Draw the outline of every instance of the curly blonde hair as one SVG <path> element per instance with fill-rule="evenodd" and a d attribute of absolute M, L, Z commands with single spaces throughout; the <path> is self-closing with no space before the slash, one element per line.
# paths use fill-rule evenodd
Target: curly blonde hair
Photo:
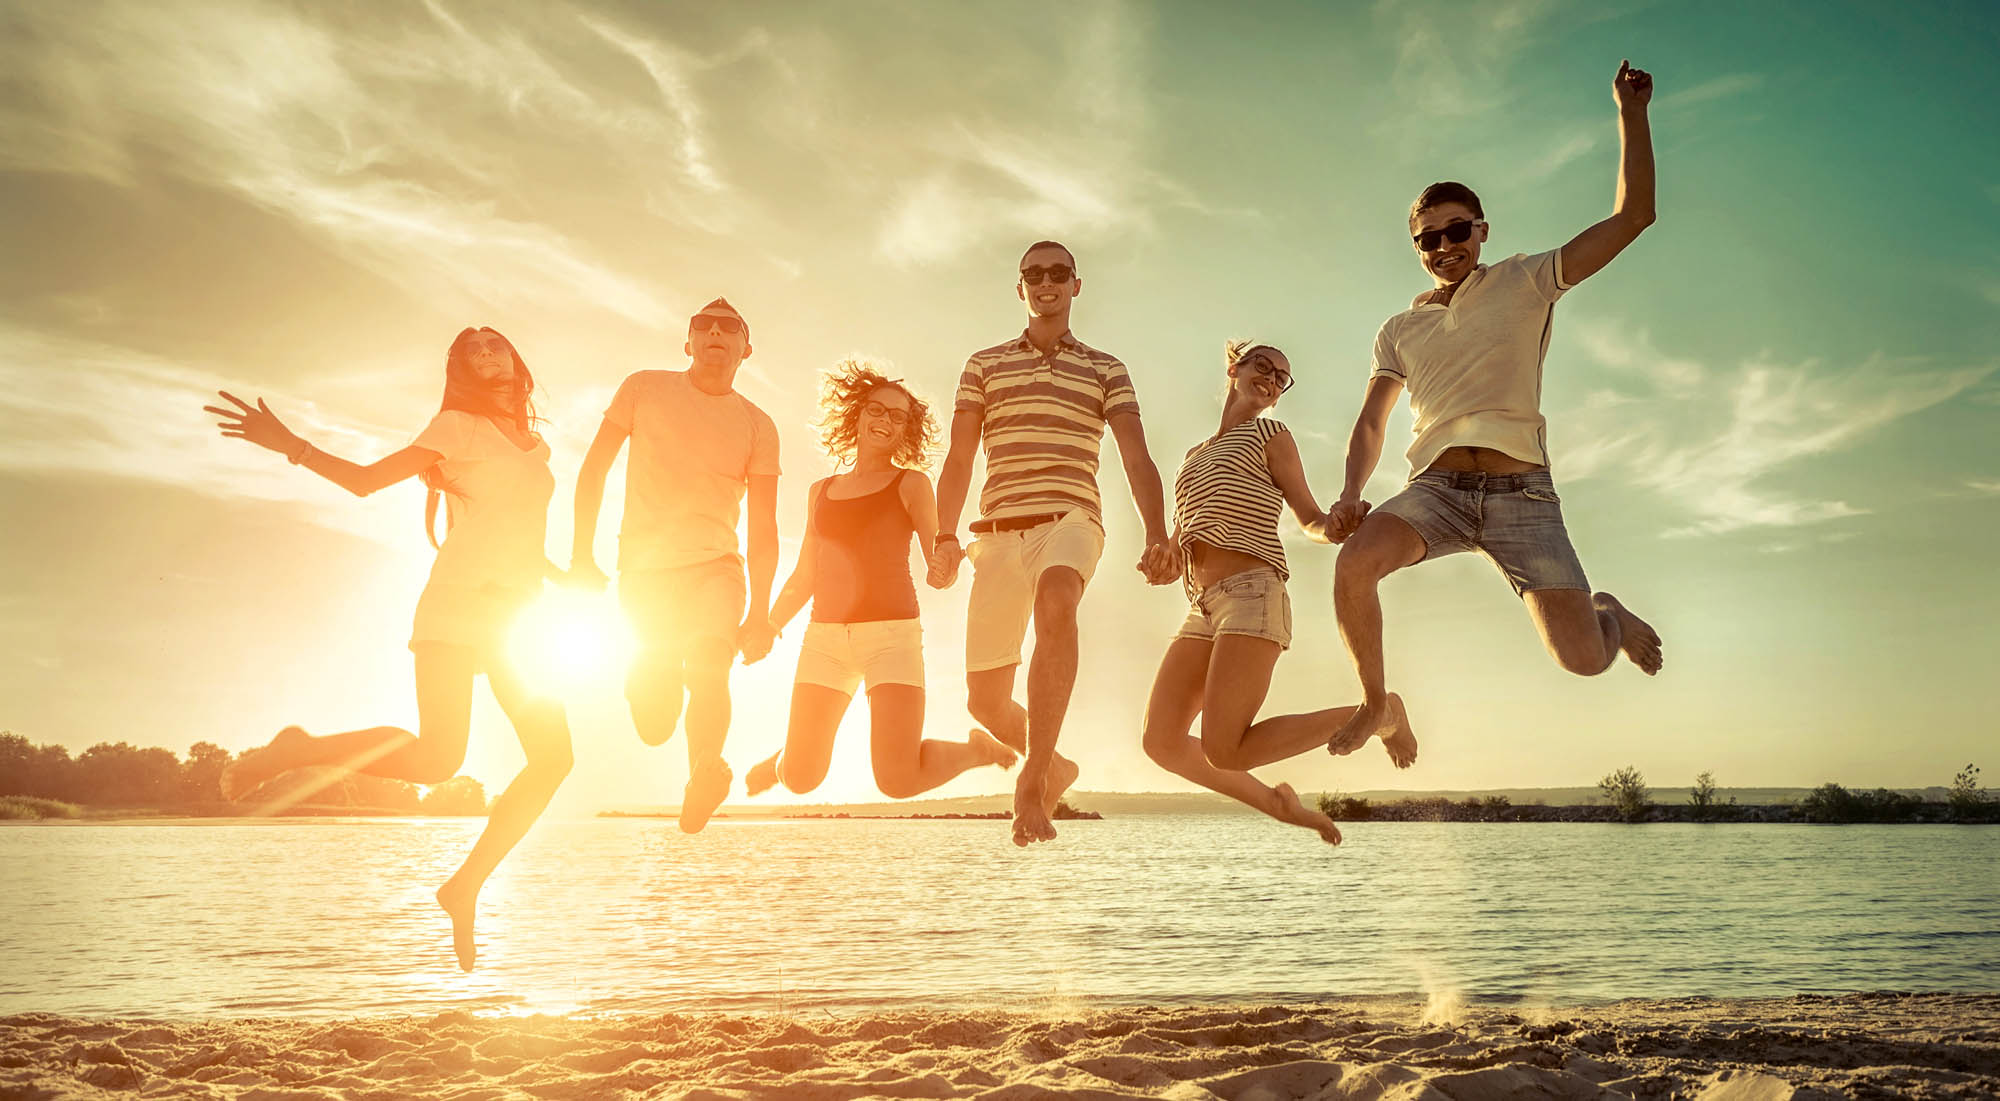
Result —
<path fill-rule="evenodd" d="M 819 422 L 823 446 L 832 457 L 843 463 L 853 461 L 856 455 L 859 419 L 863 408 L 875 391 L 883 387 L 892 387 L 902 392 L 910 402 L 910 419 L 891 459 L 896 466 L 913 469 L 927 469 L 938 446 L 939 425 L 928 404 L 899 379 L 890 379 L 871 363 L 850 359 L 837 364 L 822 380 Z"/>

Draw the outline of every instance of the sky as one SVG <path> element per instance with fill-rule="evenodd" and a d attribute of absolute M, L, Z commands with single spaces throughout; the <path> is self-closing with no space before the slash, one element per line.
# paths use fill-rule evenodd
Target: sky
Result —
<path fill-rule="evenodd" d="M 1117 4 L 1022 8 L 916 3 L 275 4 L 248 0 L 60 5 L 14 1 L 0 12 L 0 725 L 39 743 L 254 746 L 290 722 L 316 732 L 415 722 L 407 630 L 431 558 L 414 481 L 362 500 L 216 430 L 200 409 L 218 387 L 261 397 L 318 447 L 364 463 L 407 444 L 437 407 L 446 345 L 467 324 L 505 332 L 537 375 L 558 484 L 547 546 L 566 563 L 574 473 L 615 385 L 632 370 L 684 367 L 685 317 L 724 294 L 751 320 L 754 350 L 737 384 L 781 429 L 783 576 L 797 547 L 807 484 L 833 469 L 811 430 L 819 372 L 851 354 L 884 361 L 928 398 L 945 401 L 966 355 L 1019 333 L 1014 262 L 1029 241 L 1067 241 L 1084 280 L 1073 331 L 1129 364 L 1162 476 L 1217 426 L 1224 340 L 1250 335 L 1285 349 L 1300 380 L 1280 405 L 1320 497 L 1333 498 L 1377 327 L 1427 287 L 1403 219 L 1423 185 L 1458 178 L 1480 191 L 1491 228 L 1486 259 L 1553 248 L 1611 210 L 1618 152 L 1610 83 L 1622 57 L 1654 74 L 1659 223 L 1557 308 L 1542 397 L 1568 525 L 1590 577 L 1660 629 L 1668 660 L 1655 680 L 1622 663 L 1594 680 L 1560 672 L 1492 565 L 1466 554 L 1400 573 L 1384 584 L 1388 670 L 1423 740 L 1417 767 L 1313 754 L 1259 773 L 1312 791 L 1582 785 L 1629 764 L 1655 784 L 1925 786 L 1994 755 L 1991 655 L 2000 636 L 2000 230 L 2000 17 L 1990 5 L 1641 3 Z M 1081 675 L 1061 747 L 1083 765 L 1082 790 L 1187 791 L 1140 751 L 1142 701 L 1185 602 L 1139 579 L 1140 524 L 1106 439 L 1107 554 L 1083 604 Z M 559 809 L 679 802 L 685 751 L 639 745 L 610 665 L 562 682 L 579 759 Z M 1359 690 L 1330 615 L 1333 550 L 1303 542 L 1287 521 L 1297 642 L 1278 667 L 1267 713 L 1353 702 Z M 799 625 L 762 664 L 738 669 L 729 757 L 739 773 L 780 744 Z M 932 736 L 962 735 L 965 580 L 923 594 Z M 482 691 L 465 771 L 497 790 L 522 761 L 510 729 Z M 817 800 L 873 798 L 858 703 Z M 1405 478 L 1406 404 L 1368 495 L 1380 502 Z M 614 562 L 622 462 L 598 534 L 598 560 Z M 937 794 L 1001 793 L 1012 778 L 988 769 Z"/>

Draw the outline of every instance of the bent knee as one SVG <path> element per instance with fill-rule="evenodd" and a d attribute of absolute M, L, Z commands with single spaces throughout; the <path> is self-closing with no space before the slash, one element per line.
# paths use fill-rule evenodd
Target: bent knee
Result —
<path fill-rule="evenodd" d="M 781 775 L 780 779 L 784 786 L 791 792 L 795 794 L 807 794 L 815 790 L 823 780 L 825 774 L 823 770 L 816 774 L 803 776 L 790 774 Z"/>
<path fill-rule="evenodd" d="M 893 799 L 907 799 L 921 793 L 923 789 L 918 785 L 914 776 L 900 773 L 878 774 L 876 780 L 877 789 L 886 797 Z"/>
<path fill-rule="evenodd" d="M 1201 743 L 1203 756 L 1212 767 L 1227 771 L 1246 771 L 1252 766 L 1243 752 L 1240 742 L 1240 735 L 1235 737 L 1213 737 L 1205 731 Z"/>
<path fill-rule="evenodd" d="M 1552 655 L 1560 667 L 1573 674 L 1584 676 L 1593 676 L 1604 672 L 1611 664 L 1611 655 L 1607 655 L 1601 643 L 1597 646 L 1575 645 L 1552 647 Z"/>

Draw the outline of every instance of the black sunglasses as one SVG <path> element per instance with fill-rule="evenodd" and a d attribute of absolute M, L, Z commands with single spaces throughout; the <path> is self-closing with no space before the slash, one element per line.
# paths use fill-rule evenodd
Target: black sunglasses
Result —
<path fill-rule="evenodd" d="M 1023 283 L 1032 286 L 1040 285 L 1045 280 L 1057 283 L 1065 283 L 1071 281 L 1074 276 L 1074 271 L 1070 266 L 1058 264 L 1045 267 L 1033 266 L 1021 270 L 1020 276 Z"/>
<path fill-rule="evenodd" d="M 1289 372 L 1279 368 L 1264 354 L 1256 354 L 1238 361 L 1238 366 L 1247 365 L 1252 367 L 1264 376 L 1273 378 L 1279 386 L 1281 394 L 1288 391 L 1296 381 Z"/>
<path fill-rule="evenodd" d="M 699 314 L 692 318 L 689 326 L 691 331 L 705 331 L 712 327 L 719 328 L 726 334 L 735 334 L 747 331 L 747 324 L 737 317 L 727 315 L 707 314 Z"/>
<path fill-rule="evenodd" d="M 1477 221 L 1457 221 L 1440 229 L 1428 230 L 1412 236 L 1412 241 L 1420 251 L 1427 252 L 1436 251 L 1443 240 L 1454 244 L 1463 243 L 1468 240 L 1475 226 L 1484 223 Z"/>

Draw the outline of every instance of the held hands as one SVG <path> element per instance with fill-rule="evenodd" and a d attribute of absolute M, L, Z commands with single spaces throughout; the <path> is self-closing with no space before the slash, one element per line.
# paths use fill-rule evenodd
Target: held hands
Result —
<path fill-rule="evenodd" d="M 737 647 L 746 665 L 756 663 L 768 655 L 778 634 L 777 630 L 770 622 L 767 616 L 753 613 L 740 627 L 736 639 Z"/>
<path fill-rule="evenodd" d="M 1653 90 L 1653 79 L 1648 72 L 1630 67 L 1629 60 L 1622 60 L 1620 69 L 1614 79 L 1614 101 L 1620 110 L 1644 110 L 1649 104 Z"/>
<path fill-rule="evenodd" d="M 260 397 L 254 407 L 224 390 L 217 393 L 237 408 L 232 409 L 215 406 L 204 406 L 203 411 L 223 418 L 217 425 L 223 436 L 244 439 L 263 448 L 293 457 L 304 444 L 303 440 L 286 428 Z"/>
<path fill-rule="evenodd" d="M 934 545 L 928 559 L 927 583 L 933 588 L 946 589 L 954 584 L 964 557 L 963 549 L 956 540 L 945 540 Z"/>
<path fill-rule="evenodd" d="M 1182 570 L 1181 552 L 1177 543 L 1165 539 L 1149 543 L 1136 566 L 1149 585 L 1169 585 L 1180 578 Z"/>
<path fill-rule="evenodd" d="M 1326 538 L 1333 543 L 1344 543 L 1358 528 L 1371 508 L 1370 503 L 1360 499 L 1343 496 L 1329 510 L 1322 521 Z"/>

